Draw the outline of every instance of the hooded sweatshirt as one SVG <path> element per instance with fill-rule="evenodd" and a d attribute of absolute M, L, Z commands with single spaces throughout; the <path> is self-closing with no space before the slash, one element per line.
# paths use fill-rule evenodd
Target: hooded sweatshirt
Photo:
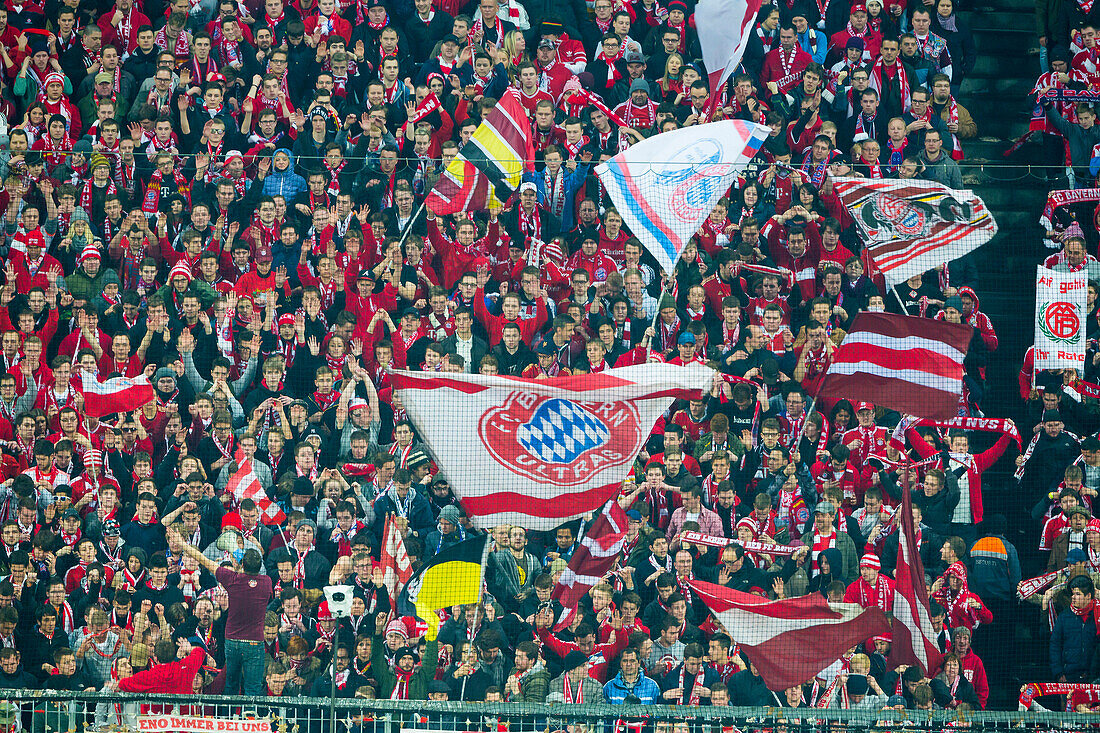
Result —
<path fill-rule="evenodd" d="M 285 148 L 281 148 L 272 153 L 272 166 L 263 183 L 263 194 L 269 196 L 282 195 L 288 202 L 293 200 L 300 193 L 307 190 L 307 184 L 303 177 L 295 173 L 294 157 L 291 151 Z M 280 152 L 285 153 L 289 158 L 289 165 L 285 171 L 278 171 L 275 166 L 274 156 Z"/>

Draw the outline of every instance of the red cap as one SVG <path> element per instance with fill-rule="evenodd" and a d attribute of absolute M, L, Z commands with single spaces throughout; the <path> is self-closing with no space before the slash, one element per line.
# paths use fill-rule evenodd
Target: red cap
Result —
<path fill-rule="evenodd" d="M 37 228 L 26 233 L 24 237 L 24 242 L 25 246 L 36 246 L 40 248 L 44 248 L 45 244 L 43 235 Z"/>
<path fill-rule="evenodd" d="M 850 8 L 850 14 L 858 12 L 862 12 L 866 13 L 867 9 L 865 5 L 861 3 L 855 3 Z"/>
<path fill-rule="evenodd" d="M 254 255 L 254 259 L 257 263 L 262 262 L 266 262 L 270 263 L 273 258 L 271 248 L 265 245 L 262 245 L 257 248 Z"/>
<path fill-rule="evenodd" d="M 864 410 L 869 410 L 874 411 L 875 408 L 873 404 L 869 402 L 858 402 L 856 408 L 857 413 Z"/>
<path fill-rule="evenodd" d="M 277 322 L 279 326 L 286 325 L 295 325 L 295 316 L 290 313 L 285 313 L 279 317 Z"/>
<path fill-rule="evenodd" d="M 222 520 L 222 529 L 230 528 L 231 527 L 239 530 L 243 528 L 242 521 L 238 512 L 229 512 L 224 514 Z"/>

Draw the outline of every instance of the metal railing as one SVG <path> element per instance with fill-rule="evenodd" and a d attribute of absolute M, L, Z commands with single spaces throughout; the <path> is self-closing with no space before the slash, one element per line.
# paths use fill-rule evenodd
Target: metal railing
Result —
<path fill-rule="evenodd" d="M 0 731 L 28 731 L 32 733 L 81 733 L 85 730 L 108 731 L 137 731 L 137 715 L 146 712 L 222 718 L 271 717 L 273 733 L 397 733 L 414 730 L 447 733 L 474 731 L 522 733 L 722 733 L 757 731 L 797 733 L 867 732 L 896 730 L 937 732 L 958 728 L 976 731 L 1082 731 L 1100 728 L 1100 716 L 1052 712 L 875 710 L 760 707 L 690 707 L 590 704 L 473 703 L 344 699 L 335 700 L 335 719 L 330 714 L 331 699 L 311 697 L 263 697 L 136 695 L 3 689 L 0 693 Z"/>

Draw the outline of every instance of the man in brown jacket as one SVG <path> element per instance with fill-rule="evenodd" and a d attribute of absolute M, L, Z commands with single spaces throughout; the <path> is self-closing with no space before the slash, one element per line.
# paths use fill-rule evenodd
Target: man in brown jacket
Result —
<path fill-rule="evenodd" d="M 952 97 L 950 80 L 945 74 L 939 73 L 931 77 L 932 94 L 931 105 L 934 114 L 938 114 L 954 137 L 953 153 L 952 157 L 957 160 L 961 158 L 959 140 L 977 137 L 977 127 L 969 111 Z"/>

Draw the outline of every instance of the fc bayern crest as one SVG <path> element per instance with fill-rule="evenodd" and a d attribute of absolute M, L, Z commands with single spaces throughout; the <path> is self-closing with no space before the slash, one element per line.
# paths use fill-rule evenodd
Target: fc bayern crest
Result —
<path fill-rule="evenodd" d="M 711 196 L 714 190 L 733 169 L 733 164 L 722 162 L 723 146 L 719 140 L 711 138 L 697 140 L 677 152 L 669 153 L 667 160 L 676 161 L 675 167 L 660 172 L 661 185 L 674 187 L 669 202 L 670 211 L 679 219 L 687 221 L 709 214 Z"/>
<path fill-rule="evenodd" d="M 566 486 L 578 485 L 592 481 L 597 474 L 622 467 L 632 461 L 644 438 L 637 411 L 630 402 L 586 402 L 517 391 L 510 394 L 501 406 L 486 412 L 478 424 L 479 437 L 496 461 L 518 475 Z"/>

